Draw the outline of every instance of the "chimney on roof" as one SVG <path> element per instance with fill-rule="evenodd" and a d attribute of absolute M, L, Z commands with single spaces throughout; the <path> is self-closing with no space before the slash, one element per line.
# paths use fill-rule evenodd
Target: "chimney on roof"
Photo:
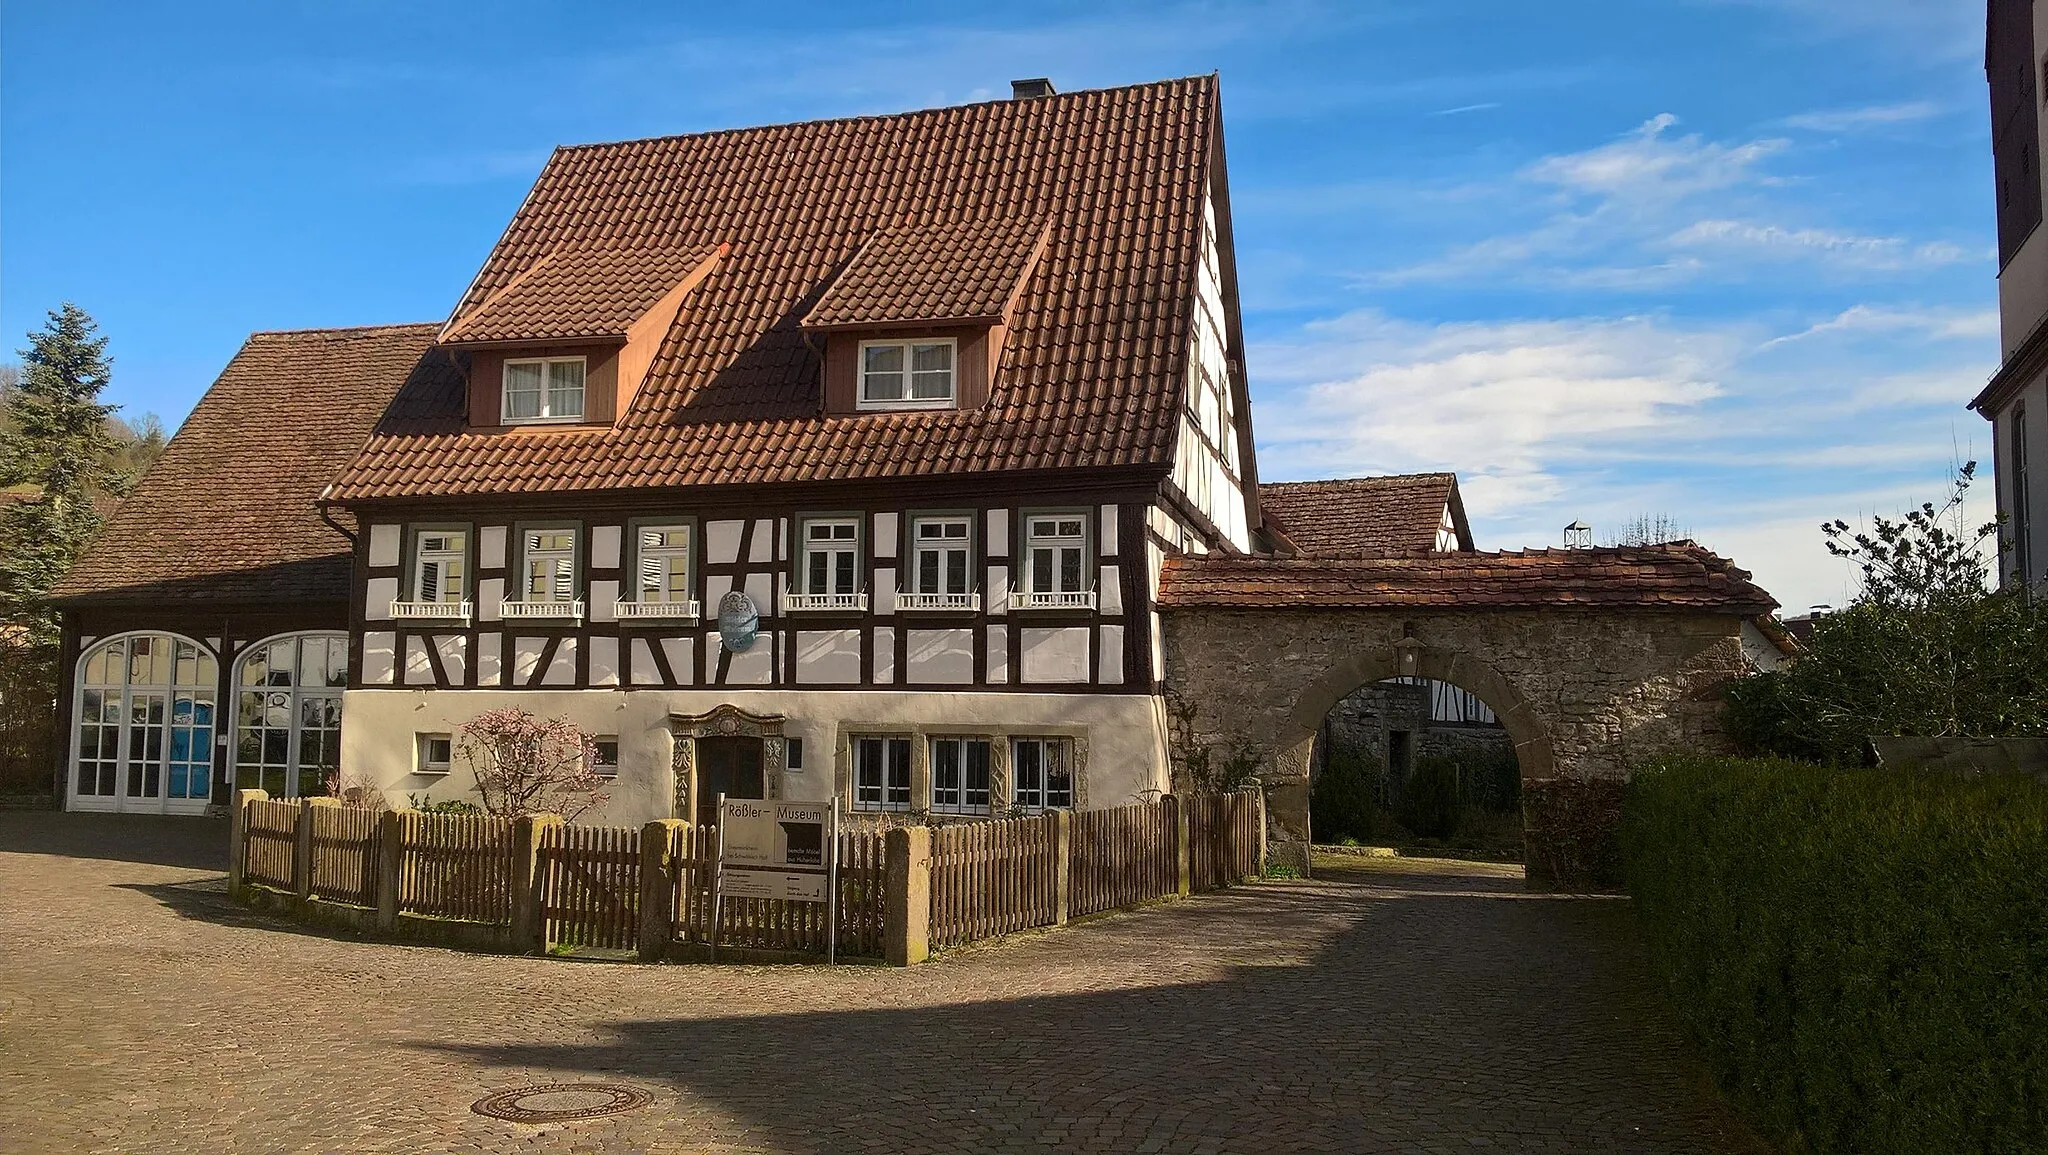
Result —
<path fill-rule="evenodd" d="M 1013 99 L 1020 100 L 1054 95 L 1056 91 L 1050 78 L 1035 78 L 1012 80 Z"/>

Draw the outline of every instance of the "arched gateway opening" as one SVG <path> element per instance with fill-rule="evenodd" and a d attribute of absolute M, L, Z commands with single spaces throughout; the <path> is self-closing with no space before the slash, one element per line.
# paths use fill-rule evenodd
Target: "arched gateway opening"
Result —
<path fill-rule="evenodd" d="M 1332 707 L 1359 687 L 1394 678 L 1426 678 L 1468 689 L 1491 707 L 1516 751 L 1522 782 L 1579 777 L 1622 777 L 1641 759 L 1669 751 L 1717 751 L 1727 747 L 1721 719 L 1724 686 L 1745 670 L 1741 631 L 1776 603 L 1728 562 L 1688 542 L 1654 547 L 1291 559 L 1218 555 L 1170 558 L 1162 573 L 1160 600 L 1168 690 L 1194 708 L 1194 744 L 1247 751 L 1260 760 L 1273 858 L 1306 871 L 1311 837 L 1310 779 L 1317 738 Z"/>

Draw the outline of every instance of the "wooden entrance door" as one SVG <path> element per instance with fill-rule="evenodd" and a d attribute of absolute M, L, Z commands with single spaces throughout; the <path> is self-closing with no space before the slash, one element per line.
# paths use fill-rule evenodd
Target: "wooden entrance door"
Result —
<path fill-rule="evenodd" d="M 758 737 L 734 736 L 709 736 L 696 739 L 697 789 L 695 802 L 696 820 L 699 825 L 715 825 L 717 821 L 717 806 L 720 793 L 735 798 L 764 799 L 764 742 Z"/>

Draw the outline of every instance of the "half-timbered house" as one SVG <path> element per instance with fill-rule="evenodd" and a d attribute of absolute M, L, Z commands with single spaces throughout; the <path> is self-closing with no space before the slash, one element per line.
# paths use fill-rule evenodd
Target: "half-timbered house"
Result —
<path fill-rule="evenodd" d="M 1015 99 L 933 110 L 558 149 L 446 322 L 434 327 L 254 337 L 67 590 L 77 679 L 70 802 L 191 810 L 233 782 L 291 796 L 338 776 L 401 795 L 461 796 L 460 728 L 481 712 L 509 705 L 596 733 L 614 821 L 700 814 L 716 795 L 842 799 L 853 810 L 960 813 L 1119 805 L 1169 787 L 1156 592 L 1167 553 L 1265 549 L 1243 367 L 1218 84 L 1213 76 L 1066 95 L 1020 81 Z M 257 513 L 304 529 L 305 546 L 290 557 L 180 501 L 198 486 L 240 510 L 250 484 L 268 487 Z M 163 600 L 119 562 L 136 557 L 279 580 L 239 584 L 195 574 L 185 601 Z M 289 487 L 259 476 L 263 462 L 302 442 Z M 164 766 L 198 765 L 217 746 L 206 791 Z"/>

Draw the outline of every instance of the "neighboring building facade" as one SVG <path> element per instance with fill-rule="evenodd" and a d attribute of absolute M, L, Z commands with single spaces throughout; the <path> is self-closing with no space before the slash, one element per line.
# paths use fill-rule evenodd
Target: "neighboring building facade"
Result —
<path fill-rule="evenodd" d="M 2048 120 L 2041 107 L 2048 94 L 2048 4 L 2032 0 L 1989 0 L 1987 11 L 1986 68 L 1990 96 L 2000 274 L 2001 368 L 1970 406 L 1993 423 L 1997 507 L 2005 521 L 2000 554 L 2000 581 L 2048 582 L 2048 439 L 2048 231 L 2040 228 L 2048 198 L 2041 174 L 2042 157 L 2048 152 Z"/>
<path fill-rule="evenodd" d="M 1244 377 L 1217 83 L 1214 77 L 954 108 L 558 150 L 446 324 L 334 336 L 380 350 L 337 375 L 290 363 L 292 335 L 257 335 L 63 590 L 75 664 L 71 806 L 196 811 L 234 785 L 312 794 L 334 776 L 400 797 L 468 794 L 458 746 L 463 723 L 500 706 L 569 719 L 596 735 L 611 788 L 603 822 L 704 816 L 718 795 L 842 799 L 853 811 L 961 813 L 1120 805 L 1170 787 L 1156 589 L 1168 553 L 1265 549 Z M 225 460 L 294 443 L 310 413 L 333 405 L 357 421 L 290 465 L 296 485 L 236 476 Z M 266 566 L 261 521 L 307 529 L 301 555 Z M 126 573 L 141 562 L 194 570 L 176 601 Z M 276 345 L 287 360 L 256 381 L 242 362 Z M 264 429 L 220 423 L 262 395 Z M 223 537 L 204 523 L 239 519 L 252 531 Z M 279 581 L 223 581 L 246 568 Z"/>

